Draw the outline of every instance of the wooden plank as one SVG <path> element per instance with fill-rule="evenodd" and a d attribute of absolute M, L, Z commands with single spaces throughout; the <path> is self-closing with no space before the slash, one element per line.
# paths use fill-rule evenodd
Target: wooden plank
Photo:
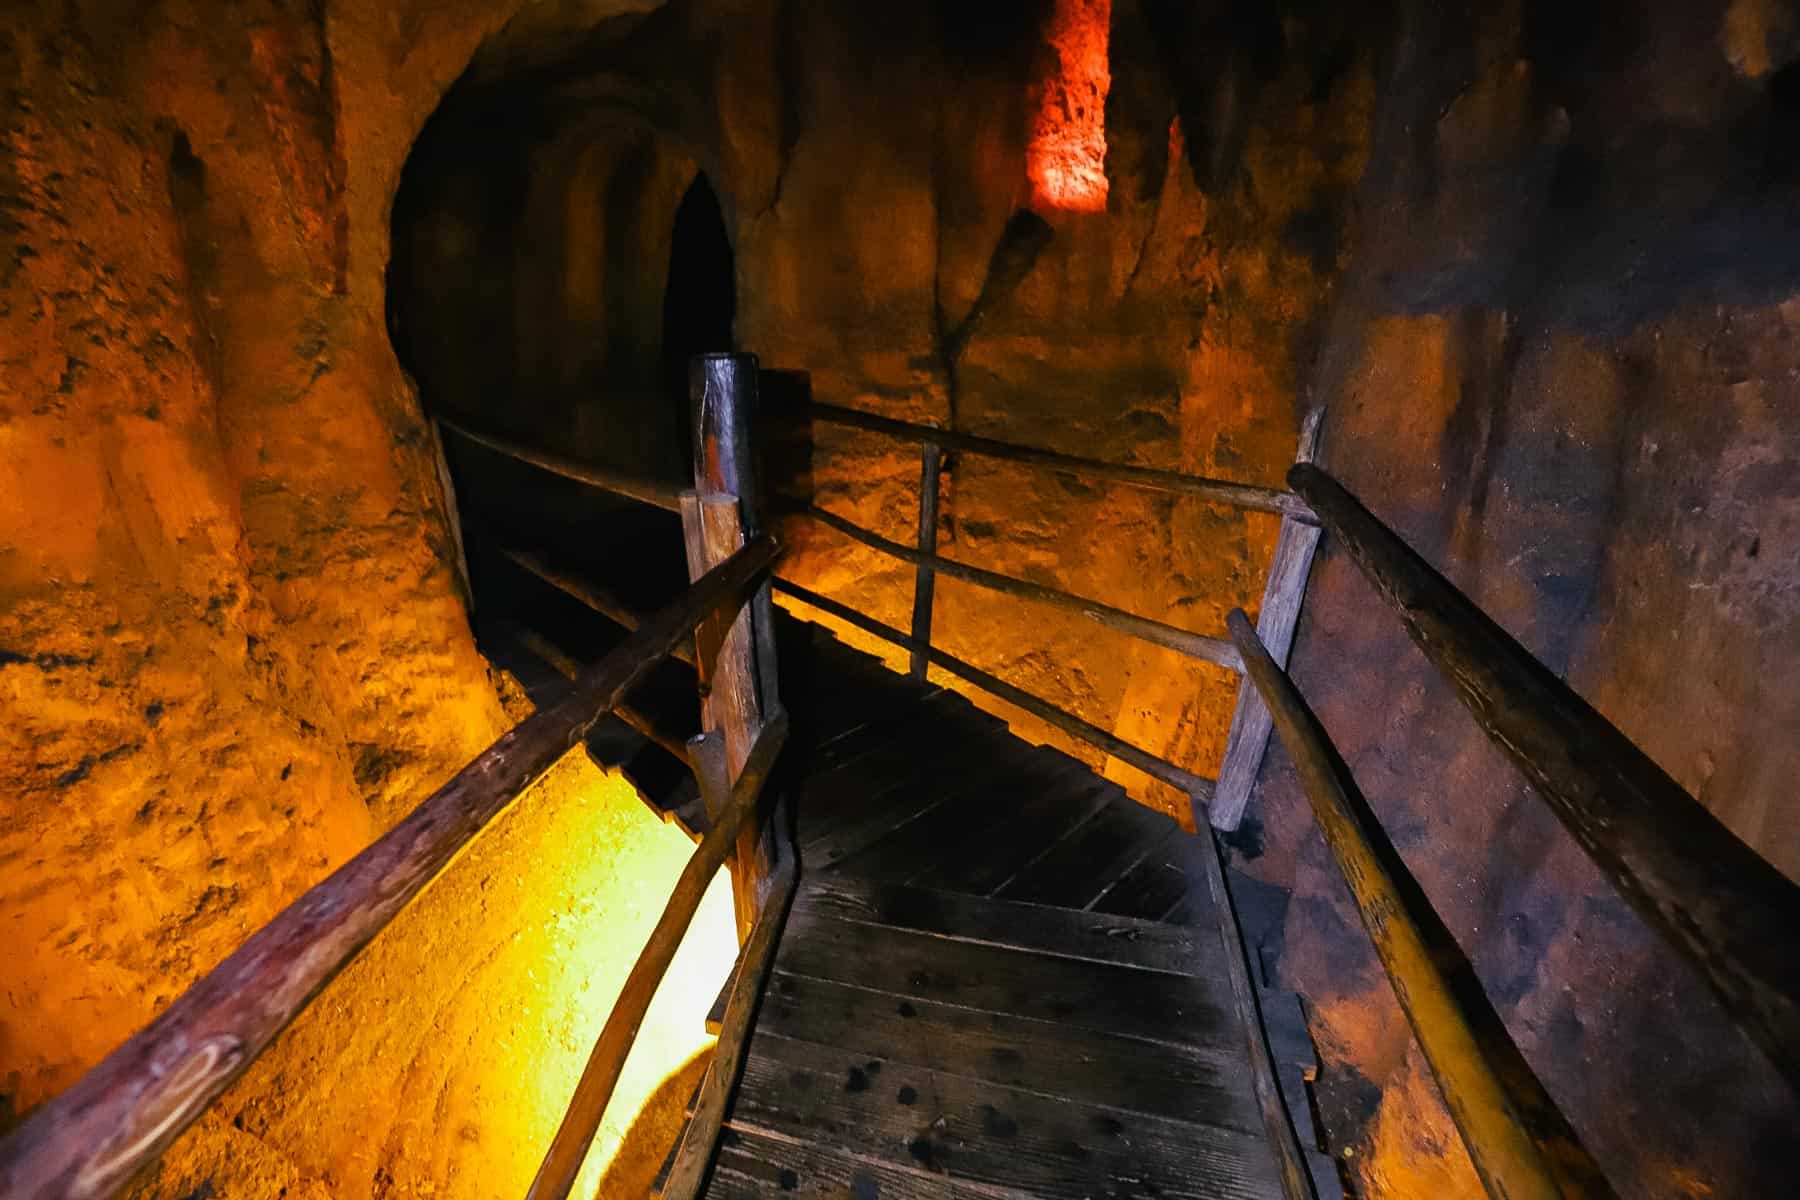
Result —
<path fill-rule="evenodd" d="M 251 1064 L 288 1022 L 470 842 L 570 749 L 712 610 L 738 605 L 777 554 L 774 541 L 761 537 L 694 586 L 582 675 L 565 701 L 538 712 L 498 740 L 375 842 L 283 910 L 141 1030 L 60 1095 L 44 1103 L 0 1145 L 0 1193 L 12 1200 L 43 1200 L 75 1194 L 108 1195 L 151 1161 Z"/>
<path fill-rule="evenodd" d="M 1115 799 L 1093 818 L 1047 852 L 995 893 L 1001 898 L 1080 909 L 1090 906 L 1117 879 L 1178 828 L 1172 820 L 1125 799 Z"/>
<path fill-rule="evenodd" d="M 439 423 L 465 439 L 518 461 L 607 492 L 672 512 L 679 512 L 679 488 L 661 481 L 603 469 L 562 456 L 534 450 L 506 439 L 477 432 L 440 417 Z"/>
<path fill-rule="evenodd" d="M 797 865 L 790 845 L 783 838 L 769 900 L 743 950 L 712 1059 L 703 1078 L 690 1119 L 684 1131 L 662 1194 L 670 1200 L 691 1200 L 700 1195 L 710 1169 L 725 1117 L 746 1063 L 751 1030 L 797 886 Z"/>
<path fill-rule="evenodd" d="M 704 1020 L 704 1026 L 708 1034 L 716 1037 L 723 1023 L 726 1009 L 740 969 L 743 962 L 743 947 L 740 947 L 732 966 Z"/>
<path fill-rule="evenodd" d="M 1031 752 L 1027 744 L 1001 733 L 990 742 L 969 747 L 959 755 L 922 760 L 918 774 L 908 776 L 902 785 L 887 787 L 870 784 L 860 811 L 848 814 L 804 842 L 801 849 L 802 860 L 813 870 L 826 870 L 946 806 L 957 805 L 975 789 L 1014 769 L 1017 763 Z"/>
<path fill-rule="evenodd" d="M 1483 1183 L 1492 1194 L 1514 1197 L 1609 1196 L 1609 1186 L 1519 1051 L 1454 940 L 1390 844 L 1325 731 L 1290 680 L 1261 647 L 1245 615 L 1234 610 L 1228 621 L 1244 652 L 1250 674 L 1272 712 L 1326 842 L 1348 886 L 1363 923 Z"/>
<path fill-rule="evenodd" d="M 1058 764 L 1053 782 L 1045 790 L 1008 805 L 1011 819 L 985 828 L 974 828 L 952 851 L 933 863 L 930 869 L 907 881 L 948 891 L 958 891 L 987 896 L 1003 886 L 1073 830 L 1085 823 L 1107 804 L 1123 796 L 1118 786 L 1093 775 L 1084 764 L 1076 762 L 1066 768 Z"/>
<path fill-rule="evenodd" d="M 1800 886 L 1746 844 L 1620 731 L 1465 596 L 1324 471 L 1303 463 L 1289 473 L 1293 483 L 1327 509 L 1332 535 L 1399 615 L 1413 641 L 1449 682 L 1478 725 L 1513 761 L 1614 888 L 1707 981 L 1732 1017 L 1761 1047 L 1796 1092 L 1800 1092 L 1800 956 L 1792 952 L 1792 933 L 1800 919 Z"/>
<path fill-rule="evenodd" d="M 1187 844 L 1193 837 L 1177 827 L 1170 834 L 1126 872 L 1088 907 L 1095 911 L 1148 919 L 1161 919 L 1191 894 L 1196 883 L 1204 888 L 1204 879 L 1195 877 L 1191 869 Z"/>
<path fill-rule="evenodd" d="M 854 985 L 896 995 L 1185 1047 L 1235 1047 L 1239 1037 L 1230 990 L 1217 980 L 1043 954 L 1006 946 L 942 939 L 909 930 L 838 920 L 802 904 L 795 909 L 778 963 L 785 974 Z"/>
<path fill-rule="evenodd" d="M 1316 1078 L 1318 1067 L 1316 1049 L 1307 1026 L 1299 997 L 1293 993 L 1264 988 L 1258 990 L 1258 1004 L 1271 1052 L 1276 1062 L 1300 1069 L 1304 1079 L 1309 1082 Z"/>
<path fill-rule="evenodd" d="M 800 410 L 812 418 L 912 440 L 930 440 L 949 450 L 1019 462 L 1081 477 L 1100 478 L 1146 489 L 1194 497 L 1215 503 L 1309 519 L 1310 511 L 1302 499 L 1290 492 L 1152 468 L 1104 462 L 943 429 L 903 422 L 837 406 L 810 402 Z"/>
<path fill-rule="evenodd" d="M 778 963 L 758 1032 L 831 1046 L 849 1047 L 872 1059 L 901 1062 L 1036 1093 L 1187 1122 L 1261 1133 L 1256 1107 L 1244 1074 L 1242 1049 L 1178 1047 L 1051 1022 L 1014 1017 L 787 974 Z"/>
<path fill-rule="evenodd" d="M 500 546 L 500 555 L 531 575 L 575 600 L 590 610 L 628 631 L 636 630 L 642 621 L 642 616 L 611 593 L 589 580 L 578 577 L 553 565 L 540 555 Z M 696 661 L 691 640 L 676 648 L 673 657 L 691 666 Z"/>
<path fill-rule="evenodd" d="M 1257 1136 L 1036 1095 L 906 1064 L 864 1059 L 852 1049 L 760 1036 L 734 1110 L 733 1128 L 788 1141 L 859 1152 L 899 1166 L 932 1171 L 944 1182 L 1018 1189 L 1045 1200 L 1077 1200 L 1106 1196 L 1162 1197 L 1166 1200 L 1266 1200 L 1278 1194 L 1271 1157 Z M 860 1078 L 867 1086 L 846 1087 Z"/>
<path fill-rule="evenodd" d="M 730 800 L 683 870 L 660 917 L 632 967 L 595 1044 L 556 1133 L 527 1194 L 527 1200 L 565 1200 L 581 1168 L 648 1007 L 688 929 L 711 880 L 730 853 L 742 828 L 756 826 L 762 787 L 786 738 L 786 716 L 773 713 L 738 775 L 727 784 L 723 755 L 703 744 L 695 748 L 704 788 L 719 790 L 729 787 Z"/>
<path fill-rule="evenodd" d="M 754 1131 L 728 1130 L 720 1149 L 717 1172 L 707 1194 L 710 1200 L 753 1200 L 767 1196 L 803 1200 L 808 1197 L 836 1200 L 1031 1200 L 1022 1192 L 961 1186 L 923 1169 L 910 1169 L 867 1156 L 823 1150 L 809 1144 L 770 1137 Z"/>
<path fill-rule="evenodd" d="M 851 855 L 843 856 L 831 864 L 833 869 L 850 871 L 861 877 L 896 883 L 912 882 L 922 886 L 943 886 L 935 870 L 942 865 L 954 865 L 966 856 L 985 854 L 993 838 L 1010 836 L 1020 805 L 1040 799 L 1060 782 L 1054 770 L 1027 743 L 1015 742 L 1017 750 L 996 766 L 1004 769 L 984 771 L 978 779 L 945 777 L 938 789 L 956 792 L 957 800 L 937 807 Z M 1059 813 L 1071 806 L 1065 801 L 1050 806 Z M 1073 824 L 1078 818 L 1071 812 L 1064 823 Z"/>
<path fill-rule="evenodd" d="M 917 548 L 921 554 L 935 556 L 936 551 L 942 450 L 935 442 L 925 442 L 921 450 L 921 477 Z M 935 570 L 922 561 L 916 566 L 912 626 L 913 640 L 927 647 L 931 640 Z M 909 668 L 913 678 L 926 679 L 929 659 L 923 650 L 914 650 Z"/>
<path fill-rule="evenodd" d="M 989 590 L 1078 614 L 1102 627 L 1234 671 L 1241 671 L 1241 661 L 1228 639 L 1195 633 L 1164 622 L 1141 616 L 1095 600 L 914 549 L 876 534 L 816 505 L 783 503 L 791 511 L 799 512 L 872 549 L 930 571 Z M 915 659 L 932 662 L 928 640 L 915 636 L 907 640 Z"/>
<path fill-rule="evenodd" d="M 913 930 L 942 938 L 1008 946 L 1066 957 L 1182 974 L 1202 974 L 1219 951 L 1214 937 L 1168 924 L 988 898 L 979 898 L 917 887 L 873 883 L 836 873 L 820 875 L 808 881 L 799 903 L 812 910 L 844 920 L 853 920 Z"/>
<path fill-rule="evenodd" d="M 1183 791 L 1200 807 L 1210 803 L 1214 786 L 1213 781 L 1187 771 L 974 666 L 934 648 L 924 647 L 931 664 L 1066 732 L 1101 749 L 1137 769 Z M 917 645 L 910 636 L 792 581 L 775 578 L 774 587 L 814 607 L 903 648 L 912 649 Z"/>
<path fill-rule="evenodd" d="M 1277 1077 L 1277 1064 L 1269 1045 L 1258 1001 L 1259 990 L 1254 981 L 1213 834 L 1208 830 L 1200 858 L 1213 903 L 1224 956 L 1227 977 L 1238 1018 L 1238 1027 L 1256 1101 L 1283 1190 L 1289 1200 L 1317 1200 L 1310 1170 L 1286 1100 Z M 1305 1145 L 1317 1147 L 1318 1140 L 1302 1085 L 1299 1095 L 1306 1123 Z M 1297 1077 L 1298 1069 L 1289 1069 Z"/>
<path fill-rule="evenodd" d="M 803 779 L 794 785 L 801 817 L 801 843 L 811 862 L 819 866 L 829 861 L 815 844 L 834 830 L 881 821 L 889 811 L 906 808 L 915 813 L 923 806 L 915 800 L 945 795 L 962 783 L 962 772 L 984 770 L 984 761 L 998 754 L 1011 761 L 1013 756 L 1029 752 L 1002 727 L 977 728 L 969 738 L 944 739 L 935 725 L 925 725 L 903 740 L 879 747 L 878 752 L 859 757 L 842 769 Z"/>
<path fill-rule="evenodd" d="M 979 779 L 958 779 L 953 786 L 961 800 L 930 815 L 925 828 L 908 831 L 904 842 L 884 842 L 866 852 L 873 858 L 859 858 L 851 869 L 862 876 L 888 882 L 909 882 L 947 890 L 961 877 L 984 878 L 989 857 L 1008 853 L 997 842 L 1014 837 L 1030 821 L 1044 821 L 1063 828 L 1082 819 L 1093 806 L 1076 795 L 1084 779 L 1093 779 L 1084 768 L 1050 756 L 1044 748 L 1010 737 L 1003 744 L 1004 761 L 978 767 Z M 943 791 L 942 772 L 925 772 L 925 784 Z"/>
<path fill-rule="evenodd" d="M 1321 532 L 1317 525 L 1283 517 L 1267 578 L 1258 620 L 1259 637 L 1280 664 L 1286 666 Z M 1272 727 L 1267 709 L 1249 679 L 1241 679 L 1214 798 L 1207 816 L 1214 828 L 1229 832 L 1239 827 L 1264 756 Z M 1324 408 L 1313 408 L 1302 421 L 1295 461 L 1310 462 L 1317 458 Z"/>
<path fill-rule="evenodd" d="M 628 703 L 622 703 L 614 709 L 613 716 L 690 768 L 692 764 L 685 738 L 675 733 L 652 716 Z M 514 623 L 515 635 L 520 645 L 570 681 L 579 677 L 583 666 L 548 637 L 524 625 Z"/>
<path fill-rule="evenodd" d="M 748 605 L 734 612 L 721 614 L 695 634 L 702 697 L 703 729 L 722 731 L 729 779 L 737 778 L 763 728 L 762 689 L 757 675 L 752 608 Z M 685 492 L 681 498 L 684 544 L 690 575 L 697 577 L 734 553 L 744 538 L 738 497 L 726 494 Z M 769 881 L 774 870 L 774 848 L 769 832 L 755 821 L 741 829 L 729 866 L 740 943 L 748 938 L 769 892 Z M 718 647 L 710 662 L 703 648 L 710 643 Z"/>

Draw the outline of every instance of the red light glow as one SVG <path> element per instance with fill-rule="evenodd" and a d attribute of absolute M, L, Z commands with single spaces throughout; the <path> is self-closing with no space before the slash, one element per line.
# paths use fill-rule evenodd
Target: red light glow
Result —
<path fill-rule="evenodd" d="M 1081 212 L 1102 212 L 1107 203 L 1105 108 L 1110 86 L 1109 42 L 1112 0 L 1057 0 L 1047 36 L 1055 64 L 1044 83 L 1027 150 L 1027 167 L 1035 207 Z"/>

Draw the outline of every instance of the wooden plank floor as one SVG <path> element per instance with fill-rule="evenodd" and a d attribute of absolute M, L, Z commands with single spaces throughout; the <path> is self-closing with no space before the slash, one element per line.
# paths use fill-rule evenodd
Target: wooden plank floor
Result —
<path fill-rule="evenodd" d="M 919 1197 L 1261 1199 L 1283 1195 L 1252 1090 L 1245 1038 L 1225 971 L 1226 953 L 1197 855 L 1212 849 L 1061 752 L 1025 742 L 960 696 L 895 675 L 811 626 L 782 622 L 782 692 L 795 720 L 783 784 L 795 798 L 803 879 L 760 1011 L 708 1194 L 717 1197 L 799 1196 L 897 1200 Z M 1310 1045 L 1278 995 L 1269 1006 L 1284 1017 L 1270 1035 L 1284 1082 L 1310 1067 Z M 1319 1155 L 1314 1174 L 1332 1195 L 1331 1164 Z"/>

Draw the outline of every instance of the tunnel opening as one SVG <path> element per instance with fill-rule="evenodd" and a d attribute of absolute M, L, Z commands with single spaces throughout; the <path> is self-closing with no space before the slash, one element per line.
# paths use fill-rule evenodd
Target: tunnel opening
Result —
<path fill-rule="evenodd" d="M 664 290 L 662 359 L 665 391 L 677 414 L 690 462 L 692 423 L 688 416 L 688 367 L 693 356 L 733 351 L 733 332 L 737 306 L 736 262 L 719 199 L 704 172 L 698 172 L 683 197 L 675 215 L 667 279 Z"/>

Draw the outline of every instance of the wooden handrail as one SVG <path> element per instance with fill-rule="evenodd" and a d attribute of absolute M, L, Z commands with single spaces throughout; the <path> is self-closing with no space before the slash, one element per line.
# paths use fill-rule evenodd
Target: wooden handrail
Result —
<path fill-rule="evenodd" d="M 1224 952 L 1226 972 L 1244 1034 L 1252 1086 L 1286 1200 L 1318 1200 L 1318 1193 L 1290 1113 L 1279 1088 L 1268 1033 L 1231 891 L 1224 876 L 1220 847 L 1210 826 L 1200 821 L 1197 836 L 1205 840 L 1198 853 L 1205 874 Z"/>
<path fill-rule="evenodd" d="M 1609 1188 L 1509 1038 L 1446 929 L 1407 875 L 1396 854 L 1376 849 L 1385 842 L 1349 770 L 1323 728 L 1285 672 L 1271 659 L 1242 610 L 1234 610 L 1227 622 L 1297 771 L 1327 845 L 1350 891 L 1366 929 L 1489 1195 L 1506 1200 L 1546 1200 L 1612 1196 Z M 1444 965 L 1462 962 L 1463 987 L 1454 987 Z"/>
<path fill-rule="evenodd" d="M 1215 782 L 1179 767 L 958 658 L 916 641 L 906 634 L 804 586 L 776 576 L 771 579 L 774 588 L 907 651 L 924 652 L 930 663 L 1072 735 L 1097 747 L 1137 769 L 1186 793 L 1196 806 L 1196 820 L 1204 820 L 1204 808 L 1211 800 Z"/>
<path fill-rule="evenodd" d="M 1399 614 L 1411 638 L 1446 678 L 1487 735 L 1514 760 L 1574 838 L 1619 892 L 1705 978 L 1735 1021 L 1759 1044 L 1796 1091 L 1800 1089 L 1800 956 L 1793 949 L 1794 930 L 1800 927 L 1800 888 L 1742 841 L 1616 728 L 1429 565 L 1330 475 L 1304 463 L 1291 469 L 1288 480 L 1311 502 L 1328 531 Z"/>
<path fill-rule="evenodd" d="M 774 540 L 758 538 L 645 623 L 581 676 L 569 696 L 506 733 L 387 833 L 295 901 L 65 1092 L 42 1105 L 0 1145 L 0 1194 L 11 1200 L 83 1200 L 108 1194 L 156 1157 L 250 1064 L 317 993 L 489 823 L 570 749 L 700 622 L 721 608 L 740 608 L 779 553 Z"/>
<path fill-rule="evenodd" d="M 783 501 L 784 505 L 881 553 L 979 587 L 1074 612 L 1106 628 L 1237 672 L 1243 668 L 1237 651 L 1228 640 L 1199 634 L 1047 586 L 1036 584 L 921 551 L 883 537 L 817 506 Z"/>
<path fill-rule="evenodd" d="M 704 1190 L 733 1093 L 739 1083 L 747 1057 L 753 1024 L 775 959 L 777 946 L 798 886 L 797 852 L 790 834 L 791 819 L 785 798 L 779 805 L 773 825 L 781 858 L 770 880 L 770 894 L 741 953 L 713 1055 L 696 1098 L 693 1113 L 682 1134 L 661 1194 L 662 1200 L 696 1200 Z"/>
<path fill-rule="evenodd" d="M 660 481 L 603 469 L 563 456 L 535 450 L 503 438 L 476 432 L 440 416 L 437 422 L 461 437 L 498 453 L 558 475 L 610 493 L 671 512 L 679 512 L 680 488 Z"/>
<path fill-rule="evenodd" d="M 679 737 L 647 713 L 626 702 L 622 702 L 613 709 L 612 715 L 692 770 L 693 764 L 686 738 Z M 582 664 L 549 637 L 517 622 L 512 622 L 513 627 L 521 645 L 561 675 L 572 681 L 580 677 Z"/>
<path fill-rule="evenodd" d="M 1293 492 L 1158 469 L 1106 462 L 878 416 L 848 408 L 813 401 L 783 406 L 803 416 L 917 442 L 932 442 L 942 449 L 1019 462 L 1067 474 L 1104 479 L 1154 491 L 1184 495 L 1250 510 L 1270 512 L 1308 521 L 1314 519 L 1305 501 Z"/>
<path fill-rule="evenodd" d="M 739 831 L 749 823 L 787 733 L 786 715 L 777 711 L 767 720 L 720 814 L 687 863 L 658 922 L 634 964 L 595 1045 L 558 1130 L 527 1195 L 527 1200 L 564 1200 L 579 1173 L 647 1009 L 692 920 L 710 882 L 734 848 Z M 702 770 L 703 782 L 718 773 Z M 720 737 L 716 730 L 705 737 Z"/>

